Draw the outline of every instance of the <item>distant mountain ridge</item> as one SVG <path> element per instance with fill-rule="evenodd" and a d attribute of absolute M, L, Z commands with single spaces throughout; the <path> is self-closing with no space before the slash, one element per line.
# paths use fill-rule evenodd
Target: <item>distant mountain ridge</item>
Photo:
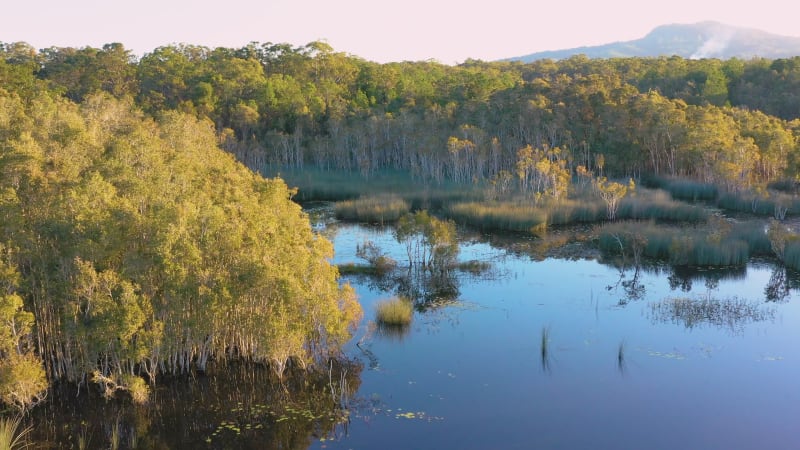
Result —
<path fill-rule="evenodd" d="M 755 29 L 736 27 L 710 21 L 691 24 L 673 24 L 660 26 L 654 29 L 643 38 L 635 40 L 561 50 L 539 52 L 517 57 L 507 58 L 506 61 L 515 61 L 530 62 L 541 59 L 565 59 L 578 54 L 583 54 L 592 58 L 680 56 L 686 58 L 710 58 L 729 59 L 734 57 L 742 59 L 757 57 L 772 59 L 800 56 L 800 37 L 793 37 L 778 35 Z"/>

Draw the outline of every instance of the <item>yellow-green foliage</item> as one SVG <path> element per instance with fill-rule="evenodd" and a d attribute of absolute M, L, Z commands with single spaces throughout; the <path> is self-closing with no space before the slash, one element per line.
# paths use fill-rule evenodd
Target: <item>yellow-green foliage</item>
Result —
<path fill-rule="evenodd" d="M 413 315 L 413 304 L 409 299 L 401 297 L 397 297 L 390 299 L 381 301 L 376 304 L 376 319 L 379 324 L 393 326 L 406 326 L 411 323 Z"/>
<path fill-rule="evenodd" d="M 338 219 L 384 224 L 383 223 L 396 221 L 405 213 L 409 212 L 410 206 L 404 199 L 392 194 L 384 194 L 386 195 L 367 196 L 357 199 L 340 201 L 335 204 L 335 214 Z"/>
<path fill-rule="evenodd" d="M 148 118 L 127 103 L 100 95 L 89 97 L 80 105 L 42 95 L 25 102 L 0 91 L 0 230 L 0 241 L 15 249 L 13 264 L 27 269 L 20 285 L 37 288 L 19 291 L 45 340 L 39 353 L 51 376 L 75 381 L 94 371 L 110 381 L 134 374 L 154 379 L 161 369 L 177 373 L 205 367 L 209 360 L 224 360 L 235 347 L 238 358 L 271 364 L 281 373 L 290 358 L 308 364 L 338 351 L 362 313 L 350 286 L 339 287 L 336 269 L 327 262 L 332 255 L 332 244 L 314 233 L 301 207 L 290 200 L 293 193 L 281 179 L 265 179 L 251 172 L 218 147 L 212 122 L 175 112 L 165 112 L 156 119 Z"/>
<path fill-rule="evenodd" d="M 0 360 L 0 401 L 20 411 L 24 411 L 44 400 L 49 386 L 41 359 L 30 353 L 20 355 L 14 353 Z"/>

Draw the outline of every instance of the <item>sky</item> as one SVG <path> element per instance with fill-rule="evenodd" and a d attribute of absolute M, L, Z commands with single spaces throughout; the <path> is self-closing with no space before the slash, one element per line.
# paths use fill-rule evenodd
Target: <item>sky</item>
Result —
<path fill-rule="evenodd" d="M 737 6 L 729 0 L 674 0 L 657 3 L 646 0 L 488 0 L 477 2 L 462 0 L 397 0 L 390 2 L 375 0 L 228 0 L 212 2 L 204 0 L 10 0 L 0 10 L 0 42 L 26 42 L 38 49 L 50 47 L 100 47 L 105 43 L 119 42 L 139 57 L 162 45 L 183 43 L 213 47 L 242 47 L 251 42 L 289 43 L 297 47 L 316 40 L 326 40 L 335 50 L 377 62 L 434 60 L 447 64 L 456 64 L 470 58 L 489 61 L 543 51 L 638 39 L 660 24 L 691 23 L 709 20 L 791 36 L 800 36 L 800 3 L 793 0 L 761 0 L 751 3 L 758 8 Z"/>

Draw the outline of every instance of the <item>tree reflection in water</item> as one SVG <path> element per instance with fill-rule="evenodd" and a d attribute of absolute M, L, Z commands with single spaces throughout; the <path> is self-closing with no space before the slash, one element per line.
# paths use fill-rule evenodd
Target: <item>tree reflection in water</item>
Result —
<path fill-rule="evenodd" d="M 667 299 L 650 304 L 650 317 L 655 322 L 668 322 L 682 325 L 690 329 L 705 324 L 727 329 L 735 334 L 741 333 L 746 324 L 774 319 L 775 313 L 774 309 L 765 307 L 761 304 L 747 301 L 739 298 L 722 299 L 714 298 L 709 295 L 698 298 L 691 298 L 683 297 Z"/>
<path fill-rule="evenodd" d="M 33 420 L 43 426 L 37 426 L 32 437 L 41 448 L 81 448 L 81 442 L 88 448 L 108 448 L 115 438 L 121 448 L 249 448 L 270 449 L 307 448 L 313 440 L 338 438 L 346 434 L 349 421 L 357 401 L 353 398 L 360 385 L 363 366 L 359 361 L 342 359 L 329 361 L 329 365 L 309 372 L 294 367 L 293 372 L 279 381 L 267 367 L 250 364 L 231 364 L 188 379 L 163 380 L 155 389 L 151 402 L 144 406 L 136 406 L 125 400 L 103 400 L 95 391 L 75 397 L 74 386 L 60 386 L 55 389 L 64 390 L 54 397 L 54 401 L 35 410 Z"/>

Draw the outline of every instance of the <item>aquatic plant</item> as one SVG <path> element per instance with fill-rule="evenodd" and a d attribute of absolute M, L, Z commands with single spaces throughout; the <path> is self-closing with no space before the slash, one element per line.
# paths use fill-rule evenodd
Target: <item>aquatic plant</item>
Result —
<path fill-rule="evenodd" d="M 393 194 L 380 194 L 378 195 L 361 197 L 357 199 L 339 201 L 334 205 L 336 218 L 343 220 L 383 224 L 396 221 L 404 214 L 410 211 L 410 204 L 398 196 Z"/>
<path fill-rule="evenodd" d="M 598 232 L 598 245 L 601 251 L 624 256 L 632 255 L 639 250 L 644 257 L 665 260 L 674 265 L 693 266 L 740 266 L 745 264 L 751 256 L 769 254 L 769 240 L 761 226 L 750 224 L 727 224 L 721 219 L 709 222 L 707 227 L 689 229 L 658 226 L 654 223 L 625 222 L 604 225 Z"/>
<path fill-rule="evenodd" d="M 621 219 L 650 220 L 681 222 L 702 222 L 708 220 L 709 214 L 705 208 L 680 201 L 673 200 L 665 191 L 640 189 L 635 197 L 628 196 L 620 202 L 617 217 Z"/>
<path fill-rule="evenodd" d="M 411 323 L 413 315 L 413 304 L 409 299 L 402 297 L 397 297 L 390 299 L 381 301 L 376 304 L 376 319 L 379 325 L 398 326 L 407 326 Z"/>
<path fill-rule="evenodd" d="M 682 179 L 660 178 L 653 177 L 646 181 L 648 186 L 660 188 L 665 190 L 670 193 L 671 197 L 675 199 L 691 201 L 712 201 L 716 199 L 718 194 L 718 188 L 713 184 L 690 180 Z"/>
<path fill-rule="evenodd" d="M 460 224 L 481 229 L 539 233 L 545 231 L 547 224 L 547 213 L 541 209 L 529 204 L 521 204 L 513 202 L 492 202 L 486 203 L 468 202 L 448 205 L 444 209 L 444 215 Z"/>

